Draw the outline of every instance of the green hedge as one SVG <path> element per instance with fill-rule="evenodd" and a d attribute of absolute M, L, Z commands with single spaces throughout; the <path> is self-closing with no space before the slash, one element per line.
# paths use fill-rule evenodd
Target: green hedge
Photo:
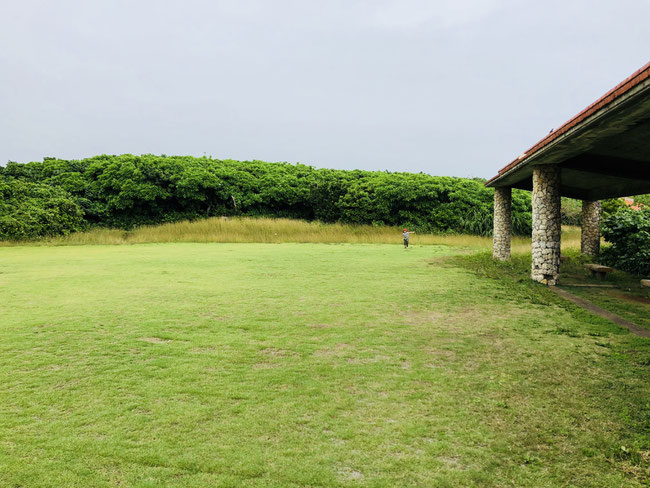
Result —
<path fill-rule="evenodd" d="M 34 239 L 39 237 L 63 235 L 83 229 L 85 225 L 82 209 L 71 195 L 63 189 L 43 184 L 8 178 L 0 180 L 0 239 Z"/>
<path fill-rule="evenodd" d="M 20 180 L 64 190 L 83 211 L 86 221 L 92 225 L 128 228 L 142 224 L 150 224 L 220 215 L 272 216 L 349 223 L 406 226 L 422 232 L 454 232 L 486 235 L 492 232 L 493 190 L 485 187 L 482 180 L 432 176 L 424 174 L 318 169 L 300 164 L 223 160 L 182 156 L 127 155 L 101 156 L 71 161 L 51 158 L 26 164 L 10 163 L 0 170 L 0 176 L 7 182 Z M 513 230 L 515 234 L 529 235 L 531 231 L 531 208 L 529 192 L 514 190 L 513 195 Z"/>
<path fill-rule="evenodd" d="M 650 276 L 650 209 L 644 208 L 641 212 L 628 209 L 620 210 L 603 219 L 602 226 L 602 234 L 606 241 L 610 242 L 612 245 L 604 249 L 601 258 L 605 263 L 637 275 Z"/>

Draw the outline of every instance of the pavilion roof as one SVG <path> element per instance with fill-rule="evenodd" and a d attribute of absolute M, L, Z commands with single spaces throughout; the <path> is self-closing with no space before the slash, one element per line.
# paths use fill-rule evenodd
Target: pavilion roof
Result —
<path fill-rule="evenodd" d="M 650 192 L 650 62 L 587 107 L 560 127 L 552 131 L 520 156 L 503 168 L 487 182 L 487 186 L 510 186 L 526 189 L 532 189 L 532 166 L 542 164 L 559 164 L 563 167 L 562 176 L 562 192 L 564 196 L 587 199 L 596 199 Z"/>

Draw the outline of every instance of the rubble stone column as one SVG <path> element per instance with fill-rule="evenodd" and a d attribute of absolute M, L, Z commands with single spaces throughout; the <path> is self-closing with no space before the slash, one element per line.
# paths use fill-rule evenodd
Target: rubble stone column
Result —
<path fill-rule="evenodd" d="M 581 240 L 581 252 L 586 255 L 594 257 L 598 256 L 600 248 L 600 230 L 601 208 L 601 201 L 594 201 L 582 200 L 582 217 Z"/>
<path fill-rule="evenodd" d="M 493 258 L 500 260 L 509 260 L 511 255 L 511 187 L 496 187 L 494 197 L 494 217 L 493 240 Z"/>
<path fill-rule="evenodd" d="M 533 172 L 532 208 L 533 214 L 532 251 L 532 269 L 531 276 L 533 280 L 550 285 L 557 284 L 559 275 L 561 233 L 561 206 L 560 179 L 561 171 L 560 167 L 554 164 L 535 166 Z"/>

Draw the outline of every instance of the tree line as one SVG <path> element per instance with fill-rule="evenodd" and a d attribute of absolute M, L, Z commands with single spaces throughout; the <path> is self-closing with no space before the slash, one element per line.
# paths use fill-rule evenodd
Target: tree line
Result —
<path fill-rule="evenodd" d="M 420 232 L 491 234 L 493 219 L 493 190 L 485 187 L 483 180 L 398 172 L 320 169 L 305 165 L 256 161 L 217 160 L 208 157 L 137 155 L 102 155 L 80 160 L 46 158 L 42 161 L 23 164 L 11 162 L 0 168 L 0 239 L 28 239 L 69 233 L 93 226 L 131 228 L 135 226 L 214 216 L 262 216 L 374 225 L 405 226 Z M 529 235 L 531 231 L 531 202 L 529 192 L 514 190 L 512 210 L 514 234 Z"/>

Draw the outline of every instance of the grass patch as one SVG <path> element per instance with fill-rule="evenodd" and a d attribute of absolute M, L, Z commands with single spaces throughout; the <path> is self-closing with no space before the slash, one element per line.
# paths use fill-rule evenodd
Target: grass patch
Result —
<path fill-rule="evenodd" d="M 604 321 L 557 304 L 540 286 L 515 279 L 526 258 L 516 258 L 499 281 L 487 258 L 453 257 L 458 251 L 448 246 L 417 246 L 407 251 L 391 245 L 252 244 L 173 244 L 126 246 L 15 247 L 0 249 L 0 332 L 0 486 L 386 486 L 582 486 L 642 486 L 648 482 L 650 342 L 630 335 Z"/>
<path fill-rule="evenodd" d="M 639 277 L 617 270 L 608 274 L 606 280 L 602 281 L 592 276 L 590 272 L 583 267 L 586 262 L 594 262 L 590 258 L 573 253 L 570 260 L 562 264 L 560 285 L 569 291 L 644 328 L 650 329 L 650 293 L 647 287 L 641 287 Z M 571 286 L 576 285 L 596 285 L 592 287 L 578 286 Z M 611 285 L 611 287 L 605 287 L 601 285 Z"/>
<path fill-rule="evenodd" d="M 581 255 L 577 249 L 564 249 L 563 254 L 567 259 L 561 263 L 560 274 L 560 287 L 626 319 L 645 328 L 650 328 L 650 292 L 639 284 L 639 278 L 624 272 L 616 270 L 608 275 L 607 280 L 601 281 L 584 268 L 584 264 L 593 262 L 593 258 Z M 461 266 L 479 275 L 495 280 L 495 288 L 514 294 L 532 303 L 551 304 L 561 304 L 566 302 L 550 292 L 546 286 L 530 280 L 531 255 L 524 253 L 513 254 L 512 259 L 505 262 L 495 261 L 489 252 L 480 252 L 465 256 L 457 256 L 452 259 L 453 264 Z M 575 313 L 582 313 L 581 309 L 567 303 L 566 306 L 575 309 Z"/>

